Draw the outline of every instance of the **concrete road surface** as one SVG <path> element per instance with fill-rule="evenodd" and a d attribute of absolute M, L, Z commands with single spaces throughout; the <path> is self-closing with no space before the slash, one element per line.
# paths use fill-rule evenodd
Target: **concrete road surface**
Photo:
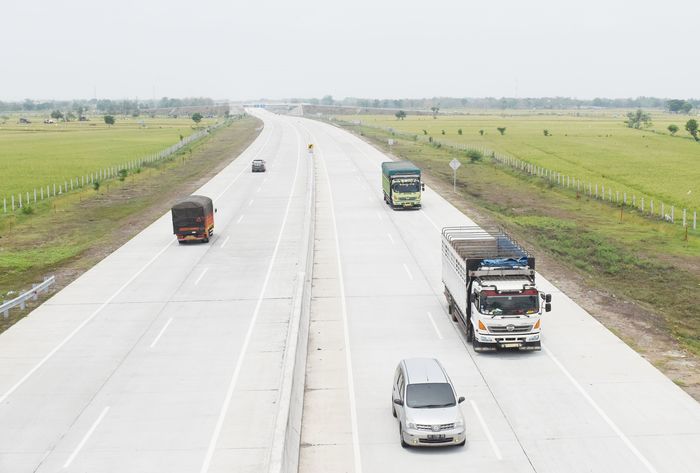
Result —
<path fill-rule="evenodd" d="M 259 138 L 235 161 L 197 192 L 216 199 L 215 234 L 209 244 L 177 245 L 168 213 L 5 333 L 0 336 L 0 473 L 46 472 L 147 473 L 261 471 L 267 462 L 274 423 L 287 326 L 299 273 L 302 230 L 307 214 L 311 165 L 305 152 L 306 140 L 289 121 L 269 115 Z M 256 156 L 267 160 L 268 172 L 251 174 L 250 163 Z"/>
<path fill-rule="evenodd" d="M 278 410 L 285 349 L 303 261 L 311 179 L 316 178 L 312 300 L 300 463 L 303 473 L 415 471 L 679 473 L 699 471 L 700 459 L 700 405 L 540 276 L 539 284 L 554 295 L 552 312 L 544 316 L 542 352 L 475 354 L 447 315 L 440 275 L 440 228 L 449 225 L 471 225 L 471 221 L 428 188 L 420 211 L 391 211 L 382 200 L 379 162 L 388 158 L 350 134 L 326 124 L 254 110 L 266 123 L 261 135 L 244 154 L 197 192 L 216 199 L 216 234 L 210 243 L 179 246 L 171 232 L 170 215 L 165 215 L 0 337 L 0 472 L 192 473 L 267 471 Z M 461 405 L 469 426 L 466 447 L 421 450 L 400 448 L 397 423 L 390 413 L 392 372 L 401 357 L 426 356 L 438 357 L 467 401 Z M 250 174 L 250 161 L 256 156 L 268 160 L 268 172 Z M 305 151 L 308 142 L 316 144 L 313 158 Z"/>
<path fill-rule="evenodd" d="M 392 211 L 382 200 L 380 163 L 389 158 L 359 139 L 336 127 L 306 120 L 302 122 L 316 145 L 317 204 L 316 240 L 306 401 L 302 434 L 301 472 L 452 472 L 456 471 L 565 473 L 580 472 L 679 473 L 700 471 L 700 405 L 540 275 L 538 284 L 553 295 L 553 311 L 543 317 L 543 351 L 527 353 L 512 352 L 475 354 L 447 315 L 441 275 L 440 229 L 444 226 L 475 224 L 428 188 L 420 211 Z M 417 356 L 438 357 L 467 401 L 461 405 L 468 427 L 467 446 L 438 449 L 401 449 L 397 423 L 391 413 L 391 381 L 399 359 Z"/>

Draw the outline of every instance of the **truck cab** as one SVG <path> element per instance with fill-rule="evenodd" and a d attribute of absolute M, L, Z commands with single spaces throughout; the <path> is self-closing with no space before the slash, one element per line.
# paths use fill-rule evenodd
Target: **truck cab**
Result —
<path fill-rule="evenodd" d="M 472 279 L 468 310 L 470 322 L 467 335 L 474 344 L 475 349 L 483 350 L 501 348 L 535 349 L 541 349 L 541 317 L 544 312 L 550 310 L 551 295 L 546 295 L 537 289 L 533 278 L 514 276 L 510 278 L 481 276 Z"/>

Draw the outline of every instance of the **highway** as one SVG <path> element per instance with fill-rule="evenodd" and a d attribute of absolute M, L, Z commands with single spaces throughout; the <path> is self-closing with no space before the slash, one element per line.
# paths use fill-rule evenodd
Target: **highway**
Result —
<path fill-rule="evenodd" d="M 301 471 L 409 472 L 442 471 L 523 472 L 693 472 L 700 466 L 700 405 L 540 275 L 538 285 L 553 295 L 553 311 L 544 316 L 542 352 L 475 354 L 448 316 L 441 278 L 440 229 L 444 226 L 475 224 L 429 188 L 421 211 L 392 211 L 382 199 L 380 163 L 388 157 L 347 132 L 326 124 L 303 121 L 316 144 L 317 203 L 315 260 L 306 402 L 302 434 Z M 400 448 L 397 421 L 391 416 L 391 383 L 398 360 L 416 356 L 438 357 L 467 401 L 461 405 L 468 425 L 467 447 L 423 450 Z"/>
<path fill-rule="evenodd" d="M 303 151 L 305 141 L 288 121 L 270 117 L 259 138 L 235 161 L 197 192 L 215 198 L 216 232 L 209 244 L 177 245 L 169 212 L 6 332 L 0 338 L 0 473 L 48 472 L 224 472 L 236 465 L 238 471 L 259 471 L 269 456 L 288 322 L 299 271 L 304 221 L 307 217 L 310 162 Z M 268 160 L 268 173 L 250 173 L 250 162 L 255 156 Z"/>
<path fill-rule="evenodd" d="M 393 211 L 382 201 L 380 162 L 389 158 L 358 138 L 328 124 L 251 109 L 266 124 L 259 138 L 236 160 L 197 192 L 214 198 L 217 209 L 215 235 L 209 244 L 177 245 L 168 213 L 0 336 L 0 473 L 51 472 L 148 473 L 267 472 L 280 410 L 290 325 L 305 268 L 306 228 L 315 208 L 309 337 L 299 468 L 303 473 L 418 471 L 675 473 L 696 471 L 700 461 L 700 405 L 540 275 L 537 283 L 553 295 L 553 311 L 544 316 L 542 352 L 475 354 L 447 315 L 441 280 L 440 228 L 474 223 L 428 187 L 420 211 Z M 461 406 L 467 422 L 467 446 L 425 450 L 400 448 L 397 421 L 391 416 L 391 381 L 398 360 L 416 356 L 437 357 L 467 400 Z M 267 159 L 267 173 L 250 173 L 251 159 Z M 316 145 L 313 157 L 306 152 L 308 142 Z"/>

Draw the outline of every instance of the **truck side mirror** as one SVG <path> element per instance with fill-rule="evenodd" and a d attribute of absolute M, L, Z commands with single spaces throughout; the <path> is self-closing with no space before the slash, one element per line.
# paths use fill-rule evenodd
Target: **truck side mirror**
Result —
<path fill-rule="evenodd" d="M 545 305 L 545 312 L 550 312 L 551 310 L 551 303 L 547 302 Z"/>
<path fill-rule="evenodd" d="M 545 298 L 545 302 L 550 303 L 552 299 L 552 298 L 551 294 L 546 294 Z"/>
<path fill-rule="evenodd" d="M 470 301 L 471 303 L 475 303 L 476 301 L 476 295 L 475 293 L 471 293 L 470 296 Z"/>
<path fill-rule="evenodd" d="M 219 211 L 218 210 L 216 207 L 214 210 L 215 213 Z"/>
<path fill-rule="evenodd" d="M 397 398 L 393 400 L 394 404 L 401 406 L 405 405 L 404 404 L 402 400 Z"/>
<path fill-rule="evenodd" d="M 465 397 L 461 396 L 458 399 L 458 403 L 461 403 L 465 401 Z"/>

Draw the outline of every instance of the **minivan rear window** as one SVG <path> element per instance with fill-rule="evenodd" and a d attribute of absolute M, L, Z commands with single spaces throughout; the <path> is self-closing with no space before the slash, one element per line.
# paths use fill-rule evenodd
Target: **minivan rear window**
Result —
<path fill-rule="evenodd" d="M 406 389 L 406 406 L 413 408 L 430 408 L 451 407 L 457 405 L 452 388 L 448 383 L 422 383 L 420 384 L 409 384 Z"/>

